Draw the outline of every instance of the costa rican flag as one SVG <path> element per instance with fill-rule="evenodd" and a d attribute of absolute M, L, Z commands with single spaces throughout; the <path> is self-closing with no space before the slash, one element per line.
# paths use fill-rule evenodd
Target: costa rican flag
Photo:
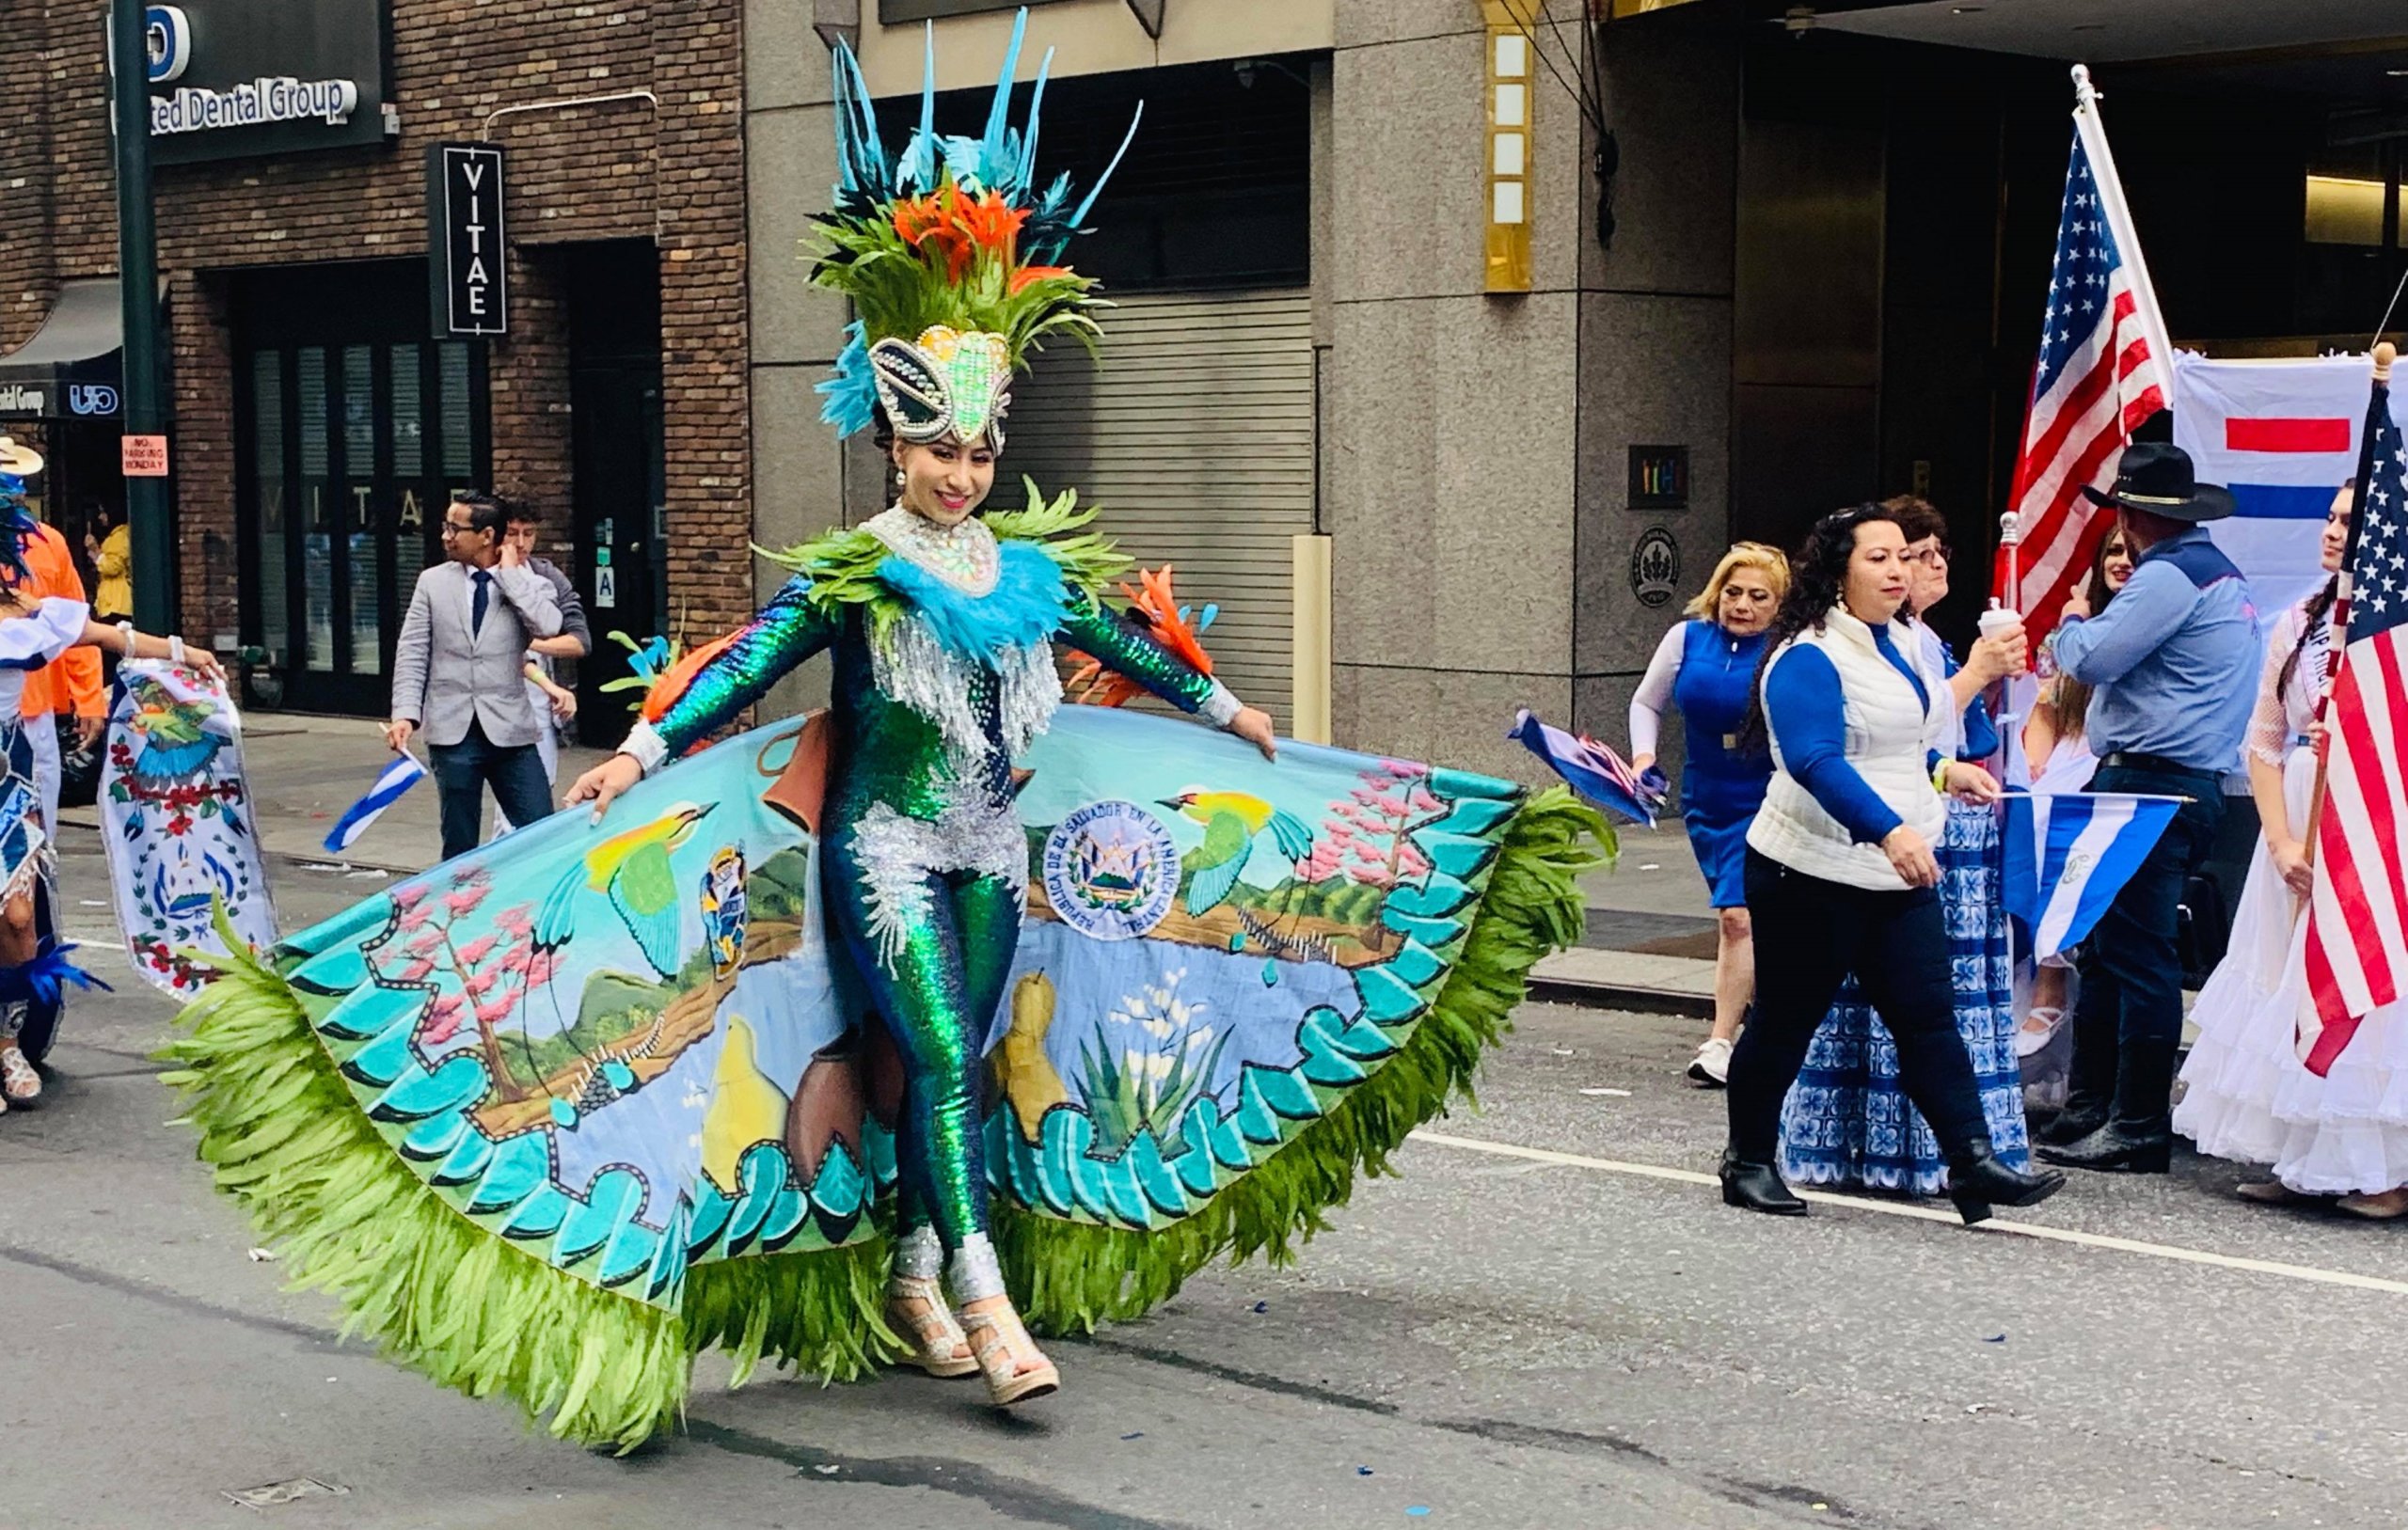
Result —
<path fill-rule="evenodd" d="M 2028 930 L 2029 954 L 2037 959 L 2057 955 L 2084 938 L 2154 846 L 2182 803 L 2179 797 L 2125 794 L 2018 794 L 2004 797 L 2002 907 Z"/>
<path fill-rule="evenodd" d="M 2201 481 L 2227 485 L 2235 500 L 2236 515 L 2210 526 L 2210 536 L 2247 578 L 2262 616 L 2270 621 L 2322 587 L 2326 576 L 2320 564 L 2320 526 L 2338 487 L 2357 470 L 2369 359 L 2366 355 L 2279 359 L 2212 359 L 2184 352 L 2175 362 L 2175 441 L 2191 454 Z"/>
<path fill-rule="evenodd" d="M 2328 732 L 2321 779 L 2325 793 L 2311 813 L 2315 866 L 2305 939 L 2306 978 L 2314 1012 L 2300 1018 L 2299 1051 L 2309 1071 L 2323 1077 L 2368 1013 L 2401 998 L 2403 972 L 2408 972 L 2408 871 L 2401 847 L 2408 818 L 2400 770 L 2401 742 L 2408 737 L 2408 449 L 2390 413 L 2387 386 L 2375 382 L 2367 416 L 2363 479 L 2352 532 L 2353 550 L 2336 615 L 2347 638 L 2323 711 Z"/>
<path fill-rule="evenodd" d="M 2052 276 L 2012 495 L 2021 544 L 2001 546 L 1993 593 L 2020 609 L 2036 642 L 2053 630 L 2068 594 L 2085 576 L 2113 516 L 2100 514 L 2080 491 L 2112 483 L 2118 456 L 2136 427 L 2171 399 L 2169 363 L 2172 353 L 2094 103 L 2086 102 L 2074 111 L 2074 134 Z"/>

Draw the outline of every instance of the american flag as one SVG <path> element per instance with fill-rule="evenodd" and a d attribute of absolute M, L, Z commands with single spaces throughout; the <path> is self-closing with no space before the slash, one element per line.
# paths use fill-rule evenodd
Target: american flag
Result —
<path fill-rule="evenodd" d="M 2369 408 L 2354 550 L 2348 569 L 2344 645 L 2324 713 L 2329 738 L 2314 846 L 2315 871 L 2306 940 L 2306 972 L 2314 1013 L 2301 1017 L 2299 1046 L 2307 1068 L 2322 1077 L 2350 1040 L 2361 1017 L 2400 998 L 2402 972 L 2408 970 L 2408 876 L 2403 875 L 2402 834 L 2408 834 L 2408 801 L 2399 776 L 2402 742 L 2408 740 L 2408 450 L 2390 413 L 2385 384 L 2377 381 Z"/>
<path fill-rule="evenodd" d="M 2053 630 L 2067 598 L 2086 576 L 2099 542 L 2112 521 L 2081 495 L 2084 486 L 2105 487 L 2114 479 L 2117 457 L 2135 428 L 2171 398 L 2169 355 L 2152 291 L 2092 104 L 2078 112 L 2052 281 L 2013 492 L 2021 545 L 2001 547 L 1993 593 L 2013 606 L 2019 593 L 2011 560 L 2020 563 L 2020 607 L 2035 640 Z"/>

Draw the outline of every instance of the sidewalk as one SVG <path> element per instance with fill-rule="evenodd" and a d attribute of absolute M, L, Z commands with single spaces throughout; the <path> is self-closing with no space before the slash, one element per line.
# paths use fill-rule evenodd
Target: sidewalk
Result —
<path fill-rule="evenodd" d="M 1583 879 L 1588 907 L 1586 934 L 1580 947 L 1545 958 L 1532 972 L 1533 990 L 1542 997 L 1574 1002 L 1711 1018 L 1717 922 L 1685 830 L 1675 815 L 1663 820 L 1654 828 L 1618 824 L 1621 854 L 1616 867 Z"/>

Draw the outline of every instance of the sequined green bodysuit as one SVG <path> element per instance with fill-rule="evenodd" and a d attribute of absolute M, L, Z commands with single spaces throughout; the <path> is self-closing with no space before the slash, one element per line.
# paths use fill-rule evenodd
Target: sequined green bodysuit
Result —
<path fill-rule="evenodd" d="M 1225 725 L 1238 708 L 1230 693 L 1104 607 L 1040 540 L 995 539 L 972 521 L 948 539 L 899 509 L 832 543 L 836 554 L 791 579 L 708 665 L 632 753 L 675 755 L 735 719 L 788 670 L 823 649 L 832 649 L 834 736 L 821 841 L 824 888 L 835 923 L 902 1057 L 908 1087 L 896 1150 L 902 1170 L 901 1223 L 907 1233 L 931 1223 L 952 1259 L 956 1294 L 967 1300 L 1002 1291 L 989 1242 L 976 1065 L 1014 960 L 1028 876 L 1027 842 L 1012 803 L 1011 759 L 1045 723 L 1061 696 L 1050 642 L 1056 635 L 1173 704 Z M 950 562 L 943 555 L 956 539 L 981 554 Z M 874 590 L 858 573 L 874 568 Z"/>

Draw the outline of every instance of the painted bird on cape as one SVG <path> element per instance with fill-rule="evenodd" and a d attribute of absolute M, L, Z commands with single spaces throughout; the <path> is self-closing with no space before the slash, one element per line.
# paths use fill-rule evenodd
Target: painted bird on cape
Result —
<path fill-rule="evenodd" d="M 1293 865 L 1300 865 L 1309 857 L 1315 839 L 1313 830 L 1294 815 L 1257 797 L 1239 792 L 1190 788 L 1160 804 L 1205 827 L 1204 842 L 1182 858 L 1182 871 L 1188 875 L 1187 905 L 1190 915 L 1200 916 L 1228 900 L 1259 837 L 1269 832 L 1279 854 Z"/>
<path fill-rule="evenodd" d="M 679 803 L 659 816 L 594 845 L 554 886 L 540 908 L 532 936 L 537 951 L 550 951 L 565 946 L 575 933 L 576 907 L 580 891 L 606 894 L 645 957 L 662 979 L 673 975 L 682 961 L 683 911 L 670 858 L 691 838 L 697 826 L 716 806 Z"/>
<path fill-rule="evenodd" d="M 227 740 L 207 728 L 215 712 L 210 702 L 182 702 L 158 682 L 141 676 L 131 683 L 133 711 L 128 724 L 142 741 L 131 769 L 135 776 L 146 779 L 188 777 L 205 769 Z"/>

